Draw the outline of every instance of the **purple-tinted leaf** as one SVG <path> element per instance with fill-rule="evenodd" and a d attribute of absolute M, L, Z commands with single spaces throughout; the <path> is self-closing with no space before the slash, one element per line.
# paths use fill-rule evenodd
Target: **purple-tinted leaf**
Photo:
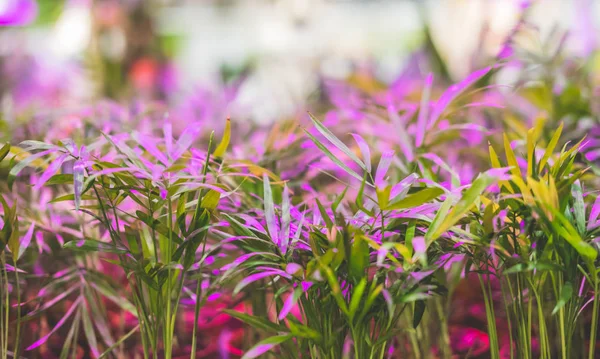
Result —
<path fill-rule="evenodd" d="M 282 335 L 270 337 L 260 342 L 248 351 L 244 355 L 241 359 L 252 359 L 256 358 L 280 344 L 288 340 L 292 339 L 293 336 L 290 334 Z"/>
<path fill-rule="evenodd" d="M 30 227 L 26 233 L 21 239 L 18 252 L 17 259 L 18 260 L 23 254 L 28 247 L 32 239 L 34 231 L 34 227 L 35 227 L 34 223 L 31 223 Z"/>
<path fill-rule="evenodd" d="M 72 139 L 64 139 L 60 141 L 60 144 L 72 155 L 76 157 L 79 155 L 78 147 Z"/>
<path fill-rule="evenodd" d="M 200 132 L 203 127 L 197 123 L 194 123 L 187 127 L 184 131 L 179 138 L 171 155 L 174 161 L 176 160 L 187 151 L 194 141 Z"/>
<path fill-rule="evenodd" d="M 168 154 L 172 154 L 173 144 L 172 128 L 172 124 L 169 118 L 168 114 L 165 114 L 165 119 L 163 127 L 163 131 L 164 135 L 165 143 L 166 150 Z"/>
<path fill-rule="evenodd" d="M 73 303 L 69 309 L 62 318 L 61 318 L 50 332 L 41 338 L 36 341 L 25 349 L 28 351 L 32 350 L 46 343 L 50 336 L 58 330 L 62 326 L 78 307 L 82 300 L 82 297 L 78 297 Z"/>
<path fill-rule="evenodd" d="M 424 237 L 420 236 L 418 236 L 413 238 L 412 242 L 413 248 L 416 254 L 423 254 L 425 253 L 427 248 L 426 243 Z"/>
<path fill-rule="evenodd" d="M 85 168 L 82 160 L 79 159 L 74 162 L 73 168 L 73 178 L 74 194 L 75 210 L 79 210 L 80 205 L 81 201 L 81 195 L 83 191 L 84 171 Z"/>
<path fill-rule="evenodd" d="M 408 176 L 392 187 L 389 197 L 390 201 L 393 201 L 396 197 L 400 197 L 401 200 L 406 194 L 412 185 L 418 177 L 416 174 L 413 173 Z"/>
<path fill-rule="evenodd" d="M 48 301 L 44 301 L 44 304 L 35 310 L 27 314 L 27 316 L 32 316 L 32 317 L 45 310 L 52 307 L 54 305 L 62 300 L 77 289 L 79 289 L 79 286 L 74 286 L 61 293 L 60 294 Z"/>
<path fill-rule="evenodd" d="M 236 259 L 220 268 L 221 271 L 226 271 L 230 269 L 238 266 L 243 263 L 248 259 L 254 256 L 267 254 L 269 253 L 254 252 L 250 252 L 252 253 L 245 254 L 238 257 Z"/>
<path fill-rule="evenodd" d="M 26 271 L 16 268 L 13 266 L 9 264 L 5 264 L 6 271 L 9 272 L 14 272 L 16 271 L 20 273 L 26 273 Z"/>
<path fill-rule="evenodd" d="M 300 264 L 294 263 L 288 263 L 286 266 L 286 273 L 293 275 L 298 272 L 302 270 L 303 268 Z"/>
<path fill-rule="evenodd" d="M 388 108 L 388 114 L 390 118 L 391 122 L 398 133 L 398 142 L 403 153 L 407 160 L 411 162 L 414 160 L 414 149 L 412 145 L 412 140 L 409 135 L 407 131 L 407 124 L 408 120 L 413 116 L 414 111 L 407 111 L 407 113 L 402 116 L 399 116 L 398 111 L 394 106 L 390 105 Z"/>
<path fill-rule="evenodd" d="M 385 188 L 385 177 L 393 159 L 395 151 L 387 151 L 382 154 L 376 171 L 375 180 L 375 186 L 379 188 Z"/>
<path fill-rule="evenodd" d="M 432 270 L 426 270 L 428 271 L 423 271 L 410 273 L 410 276 L 418 282 L 419 282 L 428 277 L 429 276 L 435 272 Z"/>
<path fill-rule="evenodd" d="M 138 133 L 134 133 L 133 137 L 137 140 L 140 145 L 149 153 L 164 165 L 167 166 L 170 164 L 165 154 L 163 153 L 157 148 L 156 143 L 158 142 L 156 138 L 151 137 Z"/>
<path fill-rule="evenodd" d="M 366 170 L 370 173 L 372 169 L 371 166 L 371 155 L 369 147 L 365 140 L 364 141 L 363 137 L 357 134 L 352 134 L 353 137 L 359 147 L 360 150 L 366 167 Z"/>
<path fill-rule="evenodd" d="M 91 353 L 94 358 L 98 358 L 100 354 L 97 345 L 97 340 L 93 328 L 92 320 L 90 316 L 88 308 L 84 301 L 81 306 L 82 320 L 83 327 L 85 336 L 87 340 Z"/>
<path fill-rule="evenodd" d="M 313 282 L 306 281 L 302 281 L 301 284 L 302 291 L 306 293 L 312 286 L 313 284 Z"/>
<path fill-rule="evenodd" d="M 34 190 L 39 190 L 61 167 L 63 163 L 70 155 L 68 154 L 61 155 L 51 163 L 43 173 L 34 186 Z"/>
<path fill-rule="evenodd" d="M 239 293 L 243 288 L 252 283 L 266 277 L 277 275 L 289 278 L 291 277 L 288 274 L 280 270 L 271 270 L 269 271 L 261 272 L 250 275 L 240 281 L 237 285 L 234 290 L 234 294 Z"/>
<path fill-rule="evenodd" d="M 492 67 L 488 67 L 474 72 L 468 76 L 462 81 L 449 87 L 441 96 L 433 107 L 429 122 L 428 127 L 432 126 L 439 118 L 446 109 L 451 102 L 455 99 L 467 89 L 487 74 L 488 74 Z"/>
<path fill-rule="evenodd" d="M 423 143 L 427 126 L 428 115 L 430 104 L 429 105 L 432 84 L 433 80 L 433 75 L 431 72 L 427 77 L 425 81 L 425 85 L 423 89 L 420 105 L 418 118 L 417 120 L 415 136 L 415 146 L 420 148 Z"/>
<path fill-rule="evenodd" d="M 353 161 L 360 166 L 363 170 L 366 169 L 365 163 L 358 158 L 347 146 L 319 121 L 311 114 L 309 113 L 310 118 L 317 129 L 328 141 L 341 151 Z"/>
<path fill-rule="evenodd" d="M 304 221 L 306 212 L 302 212 L 302 216 L 297 226 L 297 228 L 293 238 L 292 243 L 293 244 L 299 241 L 300 237 L 302 233 L 302 228 Z"/>
<path fill-rule="evenodd" d="M 599 221 L 600 213 L 600 196 L 598 197 L 597 197 L 591 209 L 590 214 L 588 221 L 587 228 L 588 231 L 595 228 L 600 226 L 600 219 Z"/>
<path fill-rule="evenodd" d="M 208 294 L 207 301 L 209 302 L 214 301 L 219 299 L 222 295 L 221 293 L 215 292 L 217 293 L 213 293 L 209 295 Z"/>
<path fill-rule="evenodd" d="M 264 213 L 268 231 L 271 238 L 276 245 L 279 245 L 279 238 L 274 208 L 273 198 L 269 178 L 267 174 L 263 174 L 264 205 Z"/>
<path fill-rule="evenodd" d="M 440 157 L 433 153 L 426 153 L 421 156 L 431 161 L 437 165 L 441 168 L 447 171 L 451 174 L 452 180 L 452 187 L 454 188 L 460 186 L 460 177 L 453 168 L 443 161 Z"/>
<path fill-rule="evenodd" d="M 299 288 L 290 293 L 286 299 L 278 316 L 278 320 L 283 320 L 289 313 L 294 307 L 298 299 L 302 293 L 302 289 L 300 288 Z"/>
<path fill-rule="evenodd" d="M 279 246 L 283 254 L 286 254 L 289 243 L 290 237 L 290 224 L 291 222 L 290 205 L 289 189 L 285 184 L 282 196 L 282 203 L 281 232 L 279 240 L 280 240 Z"/>

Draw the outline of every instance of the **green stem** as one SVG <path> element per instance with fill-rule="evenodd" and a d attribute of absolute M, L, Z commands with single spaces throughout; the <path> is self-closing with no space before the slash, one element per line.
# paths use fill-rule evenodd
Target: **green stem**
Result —
<path fill-rule="evenodd" d="M 452 354 L 449 334 L 448 333 L 448 327 L 447 322 L 446 315 L 445 311 L 441 302 L 441 298 L 434 300 L 436 309 L 438 313 L 438 317 L 440 321 L 441 341 L 440 346 L 442 354 L 442 357 L 446 359 L 451 358 Z"/>
<path fill-rule="evenodd" d="M 355 358 L 360 358 L 359 354 L 358 341 L 358 337 L 355 333 L 355 330 L 353 325 L 350 325 L 351 332 L 352 336 L 353 344 L 354 348 Z"/>
<path fill-rule="evenodd" d="M 588 359 L 594 359 L 597 334 L 598 322 L 599 317 L 600 313 L 598 313 L 599 309 L 600 301 L 600 295 L 599 290 L 600 288 L 598 279 L 596 275 L 594 286 L 594 296 L 592 314 L 592 319 L 590 331 L 589 348 L 589 352 Z"/>
<path fill-rule="evenodd" d="M 565 324 L 564 307 L 561 307 L 558 312 L 559 318 L 559 331 L 560 335 L 561 355 L 561 359 L 567 359 L 567 350 L 566 341 Z M 564 282 L 563 281 L 562 274 L 559 272 L 557 276 L 557 280 L 553 281 L 554 285 L 555 296 L 557 301 L 559 301 L 560 291 L 563 286 Z"/>
<path fill-rule="evenodd" d="M 567 359 L 566 342 L 565 330 L 564 309 L 562 308 L 560 309 L 559 310 L 559 326 L 561 345 L 561 356 L 563 359 Z"/>
<path fill-rule="evenodd" d="M 196 359 L 197 334 L 197 330 L 200 305 L 200 300 L 202 275 L 203 259 L 205 253 L 206 245 L 206 237 L 205 235 L 201 256 L 201 260 L 199 270 L 199 274 L 200 276 L 197 281 L 196 292 L 196 300 L 194 308 L 194 324 L 192 338 L 192 348 L 190 356 L 191 359 Z M 206 177 L 208 170 L 214 132 L 210 136 L 205 163 L 203 169 L 203 174 L 202 183 L 204 184 L 206 181 Z M 198 202 L 196 205 L 196 210 L 193 217 L 193 221 L 194 223 L 199 212 L 200 205 L 202 197 L 202 190 L 199 190 Z"/>
<path fill-rule="evenodd" d="M 195 296 L 196 294 L 196 300 L 194 310 L 194 324 L 192 340 L 192 350 L 190 358 L 195 359 L 196 357 L 197 330 L 199 314 L 201 303 L 200 305 L 201 285 L 201 280 L 203 259 L 205 252 L 206 242 L 206 238 L 205 238 L 202 251 L 201 257 L 201 261 L 199 271 L 200 276 L 197 281 L 196 291 Z"/>
<path fill-rule="evenodd" d="M 0 288 L 2 288 L 5 295 L 5 303 L 0 303 L 0 307 L 2 305 L 4 318 L 0 317 L 0 321 L 3 329 L 0 333 L 2 341 L 2 359 L 6 359 L 8 354 L 8 345 L 9 311 L 10 306 L 9 303 L 9 295 L 7 274 L 6 265 L 4 258 L 4 254 L 0 252 Z M 4 298 L 0 297 L 0 301 Z"/>
<path fill-rule="evenodd" d="M 125 269 L 123 257 L 120 253 L 119 258 L 122 267 L 128 279 L 128 283 L 134 292 L 134 297 L 136 300 L 136 306 L 138 310 L 138 316 L 140 307 L 144 314 L 144 318 L 143 322 L 148 323 L 145 330 L 140 330 L 142 337 L 142 341 L 144 348 L 144 355 L 146 359 L 146 354 L 147 344 L 144 340 L 144 332 L 148 335 L 148 339 L 150 340 L 153 353 L 155 359 L 157 358 L 157 339 L 158 333 L 157 329 L 153 335 L 150 331 L 151 327 L 148 322 L 147 310 L 145 307 L 143 300 L 143 291 L 142 287 L 138 296 L 136 288 L 132 283 Z M 119 241 L 119 236 L 112 227 L 111 221 L 109 221 L 108 216 L 101 197 L 95 185 L 92 187 L 97 198 L 104 221 L 109 231 L 113 244 L 117 245 Z M 109 199 L 109 203 L 111 204 L 118 230 L 118 216 L 105 188 L 102 185 L 102 188 Z"/>
<path fill-rule="evenodd" d="M 486 311 L 487 322 L 489 339 L 490 339 L 490 357 L 493 359 L 499 359 L 499 352 L 497 338 L 497 333 L 495 319 L 495 315 L 489 292 L 488 286 L 485 284 L 481 274 L 478 273 L 478 278 L 482 289 Z"/>
<path fill-rule="evenodd" d="M 15 275 L 16 285 L 17 307 L 16 335 L 14 350 L 14 358 L 20 358 L 20 347 L 21 325 L 21 298 L 20 291 L 19 274 L 17 267 L 15 262 Z"/>
<path fill-rule="evenodd" d="M 71 354 L 71 359 L 76 359 L 77 357 L 77 352 L 78 344 L 77 346 L 79 333 L 80 320 L 78 320 L 74 322 L 74 336 Z M 77 316 L 75 317 L 80 318 L 81 316 L 81 305 L 77 310 Z"/>
<path fill-rule="evenodd" d="M 152 231 L 152 235 L 153 245 L 155 260 L 156 263 L 159 263 L 158 252 L 157 248 L 158 248 L 156 236 L 156 232 L 155 228 L 154 221 L 152 221 L 151 229 Z M 149 188 L 148 190 L 148 204 L 149 214 L 150 218 L 153 218 L 154 214 L 153 205 L 151 198 L 151 192 Z"/>
<path fill-rule="evenodd" d="M 501 289 L 504 306 L 505 309 L 508 328 L 509 339 L 510 353 L 510 359 L 514 359 L 514 346 L 513 341 L 512 322 L 510 314 L 506 295 L 506 291 L 503 284 L 501 282 Z M 506 276 L 508 286 L 509 285 L 510 287 L 510 281 L 508 276 Z"/>
<path fill-rule="evenodd" d="M 421 359 L 422 357 L 421 351 L 419 345 L 418 340 L 416 336 L 416 332 L 411 330 L 408 334 L 409 339 L 412 350 L 412 357 L 416 359 Z M 411 323 L 411 313 L 415 311 L 413 310 L 409 311 L 407 311 L 408 319 L 408 323 Z"/>
<path fill-rule="evenodd" d="M 166 304 L 167 305 L 166 326 L 167 327 L 162 330 L 166 329 L 164 340 L 164 354 L 166 359 L 171 359 L 172 353 L 172 346 L 173 328 L 171 314 L 172 309 L 171 306 L 171 296 L 172 286 L 171 269 L 169 266 L 167 281 Z M 171 255 L 172 243 L 173 240 L 172 235 L 172 201 L 170 197 L 167 202 L 168 206 L 168 219 L 169 241 L 167 245 L 167 252 L 166 259 L 168 265 L 170 263 L 172 254 Z"/>

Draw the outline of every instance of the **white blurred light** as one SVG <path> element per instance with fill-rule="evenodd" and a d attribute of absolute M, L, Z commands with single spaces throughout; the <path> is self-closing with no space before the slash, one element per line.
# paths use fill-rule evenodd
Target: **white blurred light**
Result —
<path fill-rule="evenodd" d="M 64 57 L 74 57 L 82 53 L 88 45 L 91 37 L 91 14 L 89 8 L 84 6 L 75 5 L 66 8 L 61 15 L 54 28 L 52 34 L 52 49 L 57 56 Z"/>
<path fill-rule="evenodd" d="M 0 0 L 0 14 L 2 14 L 9 8 L 9 4 L 10 4 L 12 0 Z"/>

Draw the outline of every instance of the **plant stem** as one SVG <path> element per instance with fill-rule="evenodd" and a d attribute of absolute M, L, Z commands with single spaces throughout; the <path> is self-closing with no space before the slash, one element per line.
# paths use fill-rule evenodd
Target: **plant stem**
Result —
<path fill-rule="evenodd" d="M 438 316 L 440 320 L 441 341 L 440 345 L 442 354 L 442 357 L 446 359 L 451 358 L 452 354 L 449 334 L 448 333 L 448 327 L 447 322 L 446 315 L 445 311 L 441 302 L 441 298 L 434 299 L 436 309 L 438 313 Z"/>
<path fill-rule="evenodd" d="M 513 336 L 511 318 L 509 310 L 508 305 L 506 294 L 506 291 L 503 284 L 501 282 L 501 289 L 504 306 L 505 309 L 508 328 L 509 339 L 510 353 L 510 359 L 514 359 L 514 349 Z M 508 278 L 506 275 L 507 283 L 510 287 L 510 282 Z"/>
<path fill-rule="evenodd" d="M 167 282 L 166 303 L 167 307 L 166 320 L 166 327 L 162 330 L 166 330 L 166 335 L 164 339 L 164 354 L 166 359 L 171 359 L 172 353 L 172 346 L 173 328 L 171 314 L 172 309 L 171 306 L 171 296 L 172 286 L 171 269 L 169 266 L 168 273 Z M 167 250 L 166 261 L 168 265 L 170 263 L 172 254 L 171 255 L 172 243 L 173 240 L 172 235 L 172 200 L 169 196 L 167 203 L 168 203 L 168 220 L 169 240 L 167 246 Z"/>
<path fill-rule="evenodd" d="M 16 292 L 17 302 L 17 313 L 16 330 L 16 334 L 14 350 L 14 357 L 19 359 L 20 355 L 20 347 L 21 325 L 21 299 L 20 292 L 19 273 L 15 262 L 15 267 Z"/>
<path fill-rule="evenodd" d="M 599 312 L 598 314 L 600 302 L 600 297 L 599 288 L 600 290 L 599 282 L 597 274 L 594 279 L 594 294 L 592 315 L 592 319 L 590 331 L 589 348 L 589 352 L 588 359 L 594 359 L 597 334 L 598 322 L 598 317 L 600 314 Z"/>
<path fill-rule="evenodd" d="M 495 315 L 488 289 L 488 285 L 485 284 L 481 274 L 477 273 L 483 293 L 486 312 L 488 331 L 490 342 L 490 357 L 493 359 L 499 359 L 499 351 L 497 339 L 497 333 L 495 319 Z"/>
<path fill-rule="evenodd" d="M 200 300 L 202 275 L 203 259 L 205 253 L 206 245 L 206 235 L 204 238 L 203 246 L 201 254 L 201 260 L 199 268 L 199 273 L 200 277 L 197 279 L 196 294 L 196 300 L 194 308 L 194 323 L 192 339 L 192 349 L 190 355 L 191 359 L 196 359 L 197 331 L 198 321 L 200 306 Z M 210 158 L 214 133 L 211 133 L 208 145 L 207 153 L 206 158 L 203 169 L 203 173 L 202 184 L 206 183 L 206 177 L 210 161 Z M 196 205 L 196 210 L 193 219 L 195 223 L 196 217 L 199 212 L 198 210 L 200 207 L 203 191 L 199 190 L 198 202 Z"/>
<path fill-rule="evenodd" d="M 6 272 L 7 272 L 3 253 L 0 253 L 0 288 L 5 289 L 2 293 L 5 293 L 5 303 L 0 303 L 0 305 L 3 309 L 2 315 L 3 313 L 4 318 L 0 317 L 0 325 L 2 325 L 2 331 L 0 331 L 0 339 L 2 339 L 2 359 L 6 359 L 8 354 L 8 337 L 9 307 L 9 297 L 8 282 Z M 0 302 L 4 299 L 0 297 Z"/>
<path fill-rule="evenodd" d="M 192 359 L 196 359 L 196 348 L 197 336 L 196 338 L 197 332 L 198 321 L 200 306 L 201 284 L 201 278 L 200 276 L 197 281 L 196 291 L 195 296 L 196 294 L 196 300 L 194 310 L 194 324 L 192 340 L 192 351 L 190 357 Z M 202 267 L 206 244 L 206 237 L 204 240 L 199 271 L 201 277 L 202 271 Z"/>

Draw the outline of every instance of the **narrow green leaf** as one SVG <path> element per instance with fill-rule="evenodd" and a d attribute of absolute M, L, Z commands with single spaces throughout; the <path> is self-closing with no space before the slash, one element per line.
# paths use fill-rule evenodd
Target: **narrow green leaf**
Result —
<path fill-rule="evenodd" d="M 351 246 L 351 252 L 349 269 L 350 275 L 354 278 L 359 279 L 363 277 L 366 269 L 369 263 L 369 249 L 368 242 L 364 239 L 362 235 L 357 234 L 354 239 Z"/>
<path fill-rule="evenodd" d="M 20 242 L 19 229 L 18 231 L 19 226 L 19 222 L 17 218 L 15 218 L 12 224 L 13 229 L 8 240 L 8 247 L 12 254 L 14 264 L 17 262 L 19 256 L 20 248 L 21 243 Z M 16 207 L 16 200 L 13 206 L 13 211 Z"/>
<path fill-rule="evenodd" d="M 318 331 L 300 323 L 292 319 L 287 322 L 291 332 L 294 337 L 310 339 L 318 342 L 322 342 L 322 335 Z"/>
<path fill-rule="evenodd" d="M 342 193 L 337 196 L 331 207 L 333 212 L 335 213 L 339 205 L 345 196 L 347 191 L 349 187 L 347 185 L 342 192 Z"/>
<path fill-rule="evenodd" d="M 263 317 L 255 316 L 251 315 L 228 309 L 224 309 L 223 312 L 255 328 L 269 332 L 278 333 L 287 331 L 286 328 L 278 324 L 274 323 Z"/>
<path fill-rule="evenodd" d="M 201 201 L 201 207 L 213 210 L 216 208 L 219 202 L 220 198 L 220 194 L 219 192 L 212 189 L 211 188 L 204 196 Z"/>
<path fill-rule="evenodd" d="M 561 135 L 563 129 L 564 123 L 561 123 L 561 124 L 554 134 L 550 141 L 542 158 L 539 164 L 538 171 L 540 171 L 541 172 L 548 161 L 554 150 L 558 142 Z"/>
<path fill-rule="evenodd" d="M 0 163 L 6 157 L 10 150 L 10 146 L 11 147 L 9 143 L 7 143 L 1 148 L 0 149 Z"/>
<path fill-rule="evenodd" d="M 8 185 L 11 190 L 17 175 L 25 168 L 30 164 L 37 159 L 47 155 L 46 151 L 33 154 L 19 161 L 13 166 L 9 172 L 7 181 Z M 15 160 L 14 156 L 11 161 L 11 165 Z"/>
<path fill-rule="evenodd" d="M 100 354 L 97 345 L 97 339 L 94 331 L 92 322 L 88 308 L 84 301 L 81 306 L 82 310 L 82 324 L 83 322 L 84 333 L 93 356 L 97 358 Z"/>
<path fill-rule="evenodd" d="M 265 219 L 267 226 L 268 232 L 272 240 L 278 245 L 279 234 L 277 230 L 276 218 L 275 214 L 273 197 L 271 188 L 269 178 L 267 174 L 263 174 L 263 182 L 264 204 L 264 213 Z"/>
<path fill-rule="evenodd" d="M 308 131 L 304 130 L 304 131 L 310 139 L 322 152 L 347 173 L 353 177 L 361 181 L 363 180 L 363 177 L 351 169 L 345 164 L 336 156 L 328 149 L 316 138 Z"/>
<path fill-rule="evenodd" d="M 352 295 L 350 303 L 349 312 L 350 319 L 351 321 L 354 317 L 357 311 L 367 285 L 367 279 L 363 277 L 359 283 L 359 284 L 355 286 Z"/>
<path fill-rule="evenodd" d="M 586 260 L 593 261 L 598 257 L 598 251 L 591 245 L 583 240 L 577 231 L 565 217 L 559 212 L 556 209 L 549 207 L 554 217 L 552 224 L 558 233 Z"/>
<path fill-rule="evenodd" d="M 132 330 L 127 333 L 108 348 L 97 358 L 101 359 L 107 356 L 114 350 L 118 347 L 126 340 L 139 330 L 140 325 L 138 323 Z"/>
<path fill-rule="evenodd" d="M 479 197 L 490 185 L 496 181 L 496 178 L 486 173 L 481 173 L 465 192 L 462 197 L 450 212 L 445 218 L 440 226 L 433 231 L 429 236 L 429 230 L 426 237 L 430 241 L 436 239 L 459 221 L 475 203 L 479 198 Z"/>
<path fill-rule="evenodd" d="M 438 210 L 427 231 L 425 237 L 426 243 L 429 243 L 441 235 L 444 232 L 441 230 L 442 224 L 447 217 L 449 211 L 453 203 L 454 203 L 455 197 L 449 194 Z"/>
<path fill-rule="evenodd" d="M 443 189 L 436 187 L 429 187 L 422 190 L 412 194 L 407 195 L 405 198 L 386 207 L 385 210 L 396 210 L 416 207 L 423 204 L 428 202 L 438 197 L 445 192 Z"/>
<path fill-rule="evenodd" d="M 422 319 L 423 316 L 426 308 L 425 302 L 423 300 L 419 300 L 414 303 L 413 322 L 413 328 L 417 328 Z"/>
<path fill-rule="evenodd" d="M 315 198 L 320 213 L 322 217 L 325 222 L 327 228 L 331 230 L 331 229 L 333 226 L 334 225 L 332 220 L 327 213 L 324 206 L 322 204 L 319 200 L 318 198 Z"/>
<path fill-rule="evenodd" d="M 53 185 L 72 184 L 73 182 L 73 175 L 71 174 L 54 174 L 45 184 L 46 186 Z"/>
<path fill-rule="evenodd" d="M 559 297 L 557 303 L 552 312 L 552 315 L 556 314 L 570 299 L 573 295 L 573 287 L 571 283 L 570 282 L 566 282 L 561 289 Z"/>
<path fill-rule="evenodd" d="M 511 170 L 510 170 L 513 175 L 520 177 L 522 176 L 520 170 L 516 157 L 513 151 L 509 140 L 506 134 L 503 134 L 504 146 L 505 150 L 505 154 L 507 161 L 508 165 L 511 166 Z"/>
<path fill-rule="evenodd" d="M 572 193 L 574 202 L 573 206 L 575 221 L 577 229 L 580 234 L 584 234 L 586 231 L 586 227 L 585 208 L 582 188 L 579 179 L 573 183 L 572 187 Z"/>
<path fill-rule="evenodd" d="M 331 288 L 332 294 L 337 304 L 340 309 L 344 314 L 348 315 L 349 313 L 348 307 L 342 294 L 341 288 L 334 272 L 326 265 L 324 265 L 319 259 L 320 268 L 325 274 L 327 280 Z"/>
<path fill-rule="evenodd" d="M 227 149 L 230 142 L 231 134 L 231 123 L 230 119 L 227 119 L 223 137 L 221 141 L 215 150 L 213 154 L 216 157 L 223 157 Z"/>
<path fill-rule="evenodd" d="M 365 163 L 356 156 L 353 151 L 352 151 L 338 138 L 331 132 L 318 120 L 310 113 L 309 114 L 310 118 L 319 132 L 337 148 L 340 150 L 357 164 L 364 170 L 367 170 Z"/>
<path fill-rule="evenodd" d="M 79 251 L 88 252 L 99 252 L 112 253 L 123 254 L 128 253 L 128 249 L 124 247 L 119 247 L 112 244 L 107 243 L 89 239 L 83 240 L 75 240 L 68 242 L 64 244 L 63 248 Z"/>

